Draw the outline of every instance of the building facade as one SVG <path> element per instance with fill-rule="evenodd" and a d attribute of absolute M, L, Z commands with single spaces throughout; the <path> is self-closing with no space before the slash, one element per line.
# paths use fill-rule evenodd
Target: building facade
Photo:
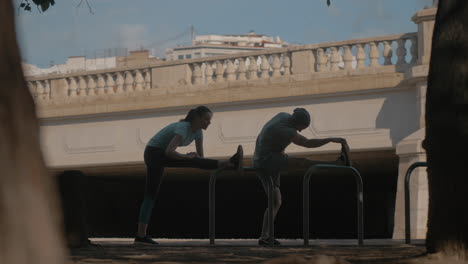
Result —
<path fill-rule="evenodd" d="M 253 31 L 245 35 L 201 35 L 194 38 L 191 46 L 182 46 L 169 49 L 166 52 L 166 60 L 173 61 L 173 60 L 194 59 L 212 56 L 232 54 L 243 52 L 255 51 L 274 48 L 288 47 L 288 43 L 284 42 L 278 37 L 274 38 L 269 36 L 254 33 Z"/>

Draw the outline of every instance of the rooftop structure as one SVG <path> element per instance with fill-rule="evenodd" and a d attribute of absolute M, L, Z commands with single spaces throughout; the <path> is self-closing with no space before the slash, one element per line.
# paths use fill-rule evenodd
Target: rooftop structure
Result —
<path fill-rule="evenodd" d="M 96 58 L 86 58 L 86 56 L 69 56 L 65 64 L 52 65 L 48 68 L 42 68 L 36 65 L 23 63 L 23 68 L 25 76 L 40 76 L 54 74 L 67 74 L 90 71 L 110 69 L 120 67 L 140 65 L 143 65 L 154 62 L 158 59 L 151 55 L 148 50 L 137 50 L 135 51 L 130 51 L 128 56 L 119 56 Z"/>
<path fill-rule="evenodd" d="M 180 60 L 185 59 L 200 58 L 219 55 L 232 54 L 251 51 L 275 48 L 287 47 L 288 43 L 284 42 L 279 36 L 273 37 L 260 34 L 255 34 L 254 32 L 244 35 L 204 35 L 196 36 L 192 41 L 192 46 L 182 46 L 169 49 L 166 52 L 166 60 Z"/>

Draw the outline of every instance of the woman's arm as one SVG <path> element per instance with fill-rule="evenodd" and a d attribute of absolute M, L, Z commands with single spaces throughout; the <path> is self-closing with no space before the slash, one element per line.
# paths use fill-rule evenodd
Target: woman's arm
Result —
<path fill-rule="evenodd" d="M 199 157 L 203 158 L 204 156 L 203 142 L 203 138 L 199 139 L 198 139 L 195 141 L 196 145 L 196 151 Z"/>
<path fill-rule="evenodd" d="M 178 153 L 176 150 L 179 145 L 180 147 L 180 145 L 182 141 L 182 136 L 178 134 L 176 134 L 169 143 L 165 151 L 165 155 L 170 158 L 178 160 L 182 160 L 191 159 L 195 156 L 193 155 L 189 155 Z"/>

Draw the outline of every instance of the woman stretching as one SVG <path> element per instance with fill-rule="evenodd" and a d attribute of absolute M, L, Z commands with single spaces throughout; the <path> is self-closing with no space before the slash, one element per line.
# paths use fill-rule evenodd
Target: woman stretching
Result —
<path fill-rule="evenodd" d="M 154 135 L 147 144 L 144 153 L 144 159 L 147 169 L 144 199 L 141 206 L 139 215 L 138 230 L 134 242 L 136 244 L 159 244 L 146 234 L 148 225 L 163 176 L 164 167 L 186 167 L 212 170 L 220 168 L 234 168 L 239 170 L 242 167 L 243 155 L 242 145 L 239 145 L 235 154 L 228 160 L 223 161 L 204 158 L 203 147 L 203 136 L 202 129 L 206 130 L 210 124 L 213 114 L 210 109 L 204 106 L 200 106 L 190 110 L 185 119 L 171 124 L 167 126 Z M 189 145 L 195 139 L 196 147 L 196 152 L 183 154 L 176 151 L 177 147 Z"/>

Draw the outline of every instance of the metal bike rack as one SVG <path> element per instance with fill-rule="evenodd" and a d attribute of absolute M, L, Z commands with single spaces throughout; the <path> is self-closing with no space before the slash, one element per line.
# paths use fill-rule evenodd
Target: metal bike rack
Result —
<path fill-rule="evenodd" d="M 209 184 L 209 231 L 210 245 L 215 245 L 215 195 L 216 179 L 223 171 L 227 171 L 229 169 L 219 169 L 211 173 Z M 268 202 L 268 206 L 269 236 L 270 240 L 269 241 L 269 245 L 272 246 L 274 245 L 274 223 L 272 210 L 273 206 L 273 181 L 271 177 L 268 177 L 267 184 Z M 252 172 L 256 170 L 251 167 L 242 168 L 244 172 Z"/>
<path fill-rule="evenodd" d="M 411 235 L 410 216 L 410 180 L 411 174 L 413 170 L 419 167 L 427 167 L 427 162 L 414 162 L 408 169 L 405 176 L 405 240 L 406 244 L 410 244 L 411 242 Z"/>
<path fill-rule="evenodd" d="M 363 245 L 364 228 L 363 225 L 363 208 L 364 204 L 363 199 L 363 184 L 362 179 L 359 173 L 355 168 L 347 166 L 329 165 L 321 164 L 310 166 L 306 172 L 304 176 L 303 183 L 303 230 L 304 244 L 305 246 L 309 245 L 309 189 L 310 189 L 309 185 L 311 176 L 316 172 L 322 169 L 338 169 L 347 170 L 351 171 L 355 178 L 356 183 L 357 187 L 357 217 L 358 245 Z"/>

